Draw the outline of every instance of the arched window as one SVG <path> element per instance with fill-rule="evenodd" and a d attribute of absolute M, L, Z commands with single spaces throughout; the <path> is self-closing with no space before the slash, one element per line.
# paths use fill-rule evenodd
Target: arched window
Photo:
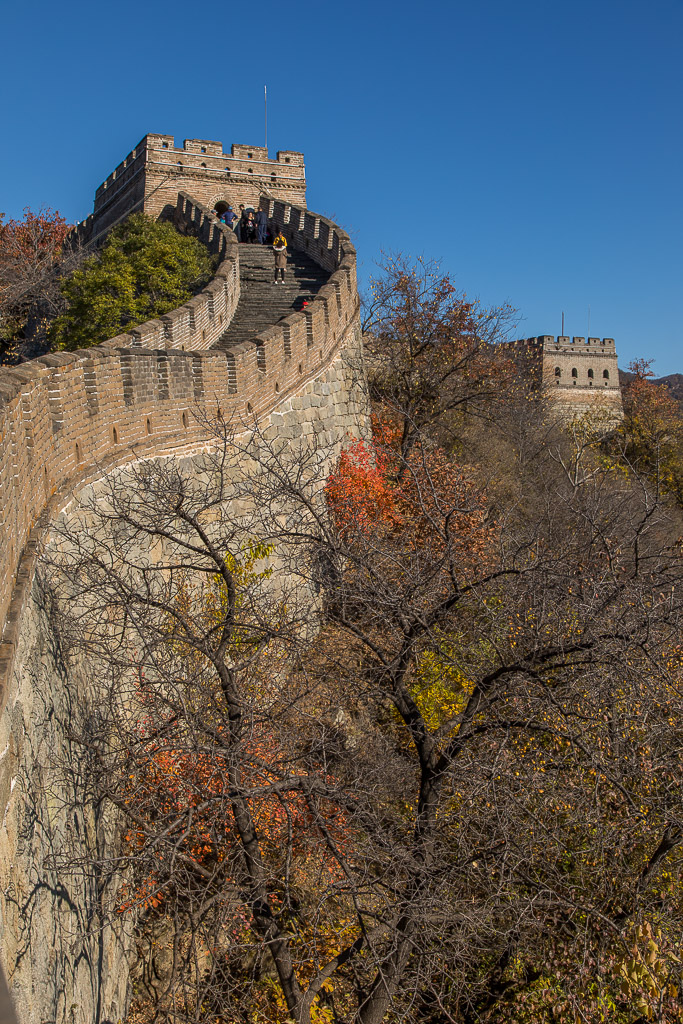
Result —
<path fill-rule="evenodd" d="M 572 378 L 577 378 L 578 376 L 578 372 L 576 368 L 572 368 L 571 374 Z"/>
<path fill-rule="evenodd" d="M 608 380 L 610 376 L 609 371 L 610 370 L 605 369 L 602 375 L 605 380 Z"/>
<path fill-rule="evenodd" d="M 588 371 L 588 378 L 590 379 L 594 379 L 594 372 L 592 368 L 589 368 Z"/>
<path fill-rule="evenodd" d="M 554 373 L 556 378 L 562 377 L 561 376 L 561 368 L 559 367 L 555 367 L 555 369 Z"/>

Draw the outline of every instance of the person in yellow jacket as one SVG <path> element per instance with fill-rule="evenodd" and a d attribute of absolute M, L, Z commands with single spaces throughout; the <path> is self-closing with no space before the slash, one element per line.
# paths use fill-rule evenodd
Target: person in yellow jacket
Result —
<path fill-rule="evenodd" d="M 275 284 L 281 283 L 284 284 L 284 279 L 287 256 L 287 242 L 282 232 L 278 230 L 273 244 L 275 263 L 275 276 L 274 280 Z M 277 277 L 280 273 L 280 278 Z"/>

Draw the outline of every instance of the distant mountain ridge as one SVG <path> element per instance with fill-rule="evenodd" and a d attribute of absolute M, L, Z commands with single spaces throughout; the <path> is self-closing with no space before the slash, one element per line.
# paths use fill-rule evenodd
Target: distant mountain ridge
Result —
<path fill-rule="evenodd" d="M 683 408 L 683 374 L 679 373 L 675 373 L 659 378 L 652 378 L 652 383 L 667 387 L 674 398 Z M 620 383 L 623 385 L 634 379 L 633 372 L 620 370 L 619 375 Z"/>

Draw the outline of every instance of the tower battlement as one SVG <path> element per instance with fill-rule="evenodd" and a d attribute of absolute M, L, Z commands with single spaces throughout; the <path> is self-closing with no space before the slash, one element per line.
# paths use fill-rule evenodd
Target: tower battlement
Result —
<path fill-rule="evenodd" d="M 227 154 L 219 140 L 185 139 L 182 147 L 176 146 L 174 136 L 148 133 L 96 189 L 93 214 L 87 231 L 94 241 L 131 213 L 142 211 L 156 218 L 166 206 L 175 206 L 178 192 L 190 192 L 197 201 L 211 209 L 217 203 L 230 203 L 236 210 L 240 204 L 257 208 L 262 198 L 306 206 L 306 183 L 304 157 L 301 152 L 280 149 L 272 159 L 265 147 L 233 144 Z"/>
<path fill-rule="evenodd" d="M 615 339 L 610 337 L 558 336 L 543 335 L 509 342 L 506 347 L 517 351 L 540 369 L 542 384 L 548 397 L 564 416 L 571 417 L 596 407 L 605 408 L 621 418 L 622 407 Z"/>

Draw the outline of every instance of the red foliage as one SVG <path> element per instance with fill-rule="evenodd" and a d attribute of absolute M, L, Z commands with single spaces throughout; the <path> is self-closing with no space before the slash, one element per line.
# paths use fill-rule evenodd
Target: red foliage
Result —
<path fill-rule="evenodd" d="M 167 838 L 175 850 L 207 869 L 225 862 L 240 845 L 231 793 L 236 777 L 229 770 L 237 761 L 241 790 L 249 794 L 247 803 L 264 860 L 276 863 L 291 842 L 294 870 L 335 874 L 339 869 L 321 844 L 305 795 L 296 787 L 296 777 L 304 772 L 291 765 L 285 753 L 279 750 L 276 739 L 262 728 L 255 728 L 233 752 L 194 748 L 172 732 L 162 742 L 158 737 L 161 730 L 152 727 L 152 719 L 145 713 L 138 721 L 136 736 L 141 742 L 126 785 L 125 802 L 134 809 L 139 825 L 131 827 L 125 837 L 130 853 L 142 858 L 147 868 L 140 882 L 121 887 L 118 910 L 122 914 L 136 907 L 155 908 L 163 906 L 167 897 L 167 847 L 155 841 L 158 833 L 169 829 Z M 349 832 L 343 810 L 330 804 L 326 814 L 327 827 L 341 850 L 348 846 Z M 238 911 L 233 925 L 240 930 L 250 925 L 244 911 Z M 292 786 L 273 790 L 284 778 L 290 781 Z M 234 883 L 229 866 L 225 881 Z M 270 896 L 277 903 L 276 892 Z M 143 705 L 149 702 L 141 695 Z"/>
<path fill-rule="evenodd" d="M 329 476 L 326 494 L 329 508 L 340 536 L 347 542 L 370 533 L 392 536 L 407 550 L 428 546 L 436 557 L 440 557 L 446 547 L 461 552 L 461 567 L 480 565 L 486 549 L 490 548 L 491 529 L 486 522 L 486 502 L 474 484 L 441 448 L 420 442 L 413 445 L 406 458 L 401 455 L 401 427 L 393 419 L 374 416 L 372 441 L 352 439 L 342 453 L 336 471 Z"/>
<path fill-rule="evenodd" d="M 23 221 L 10 220 L 3 224 L 4 215 L 0 213 L 0 322 L 3 338 L 19 337 L 26 330 L 30 316 L 40 319 L 53 314 L 61 299 L 58 284 L 58 271 L 62 258 L 64 241 L 70 227 L 59 213 L 48 208 L 42 209 L 35 213 L 26 207 Z"/>
<path fill-rule="evenodd" d="M 4 278 L 8 268 L 18 268 L 22 265 L 31 265 L 43 261 L 53 262 L 59 255 L 70 226 L 58 212 L 46 207 L 34 213 L 30 208 L 26 206 L 23 220 L 12 220 L 2 223 L 4 215 L 0 213 L 0 272 Z"/>
<path fill-rule="evenodd" d="M 395 490 L 389 479 L 389 455 L 376 440 L 351 439 L 341 454 L 337 468 L 329 477 L 326 490 L 327 500 L 334 517 L 336 527 L 342 536 L 347 537 L 357 532 L 363 533 L 383 522 L 387 527 L 400 525 L 401 519 L 397 506 Z"/>

